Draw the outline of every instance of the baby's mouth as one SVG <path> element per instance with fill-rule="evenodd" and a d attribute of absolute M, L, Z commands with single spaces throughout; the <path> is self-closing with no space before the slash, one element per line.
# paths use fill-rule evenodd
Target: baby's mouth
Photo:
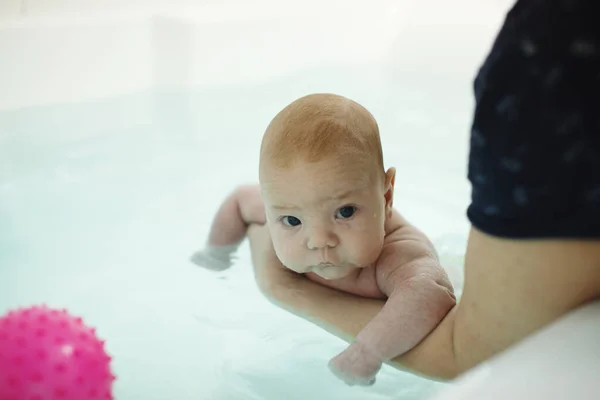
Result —
<path fill-rule="evenodd" d="M 336 265 L 332 263 L 322 262 L 324 263 L 320 263 L 315 267 L 322 268 L 336 267 Z"/>

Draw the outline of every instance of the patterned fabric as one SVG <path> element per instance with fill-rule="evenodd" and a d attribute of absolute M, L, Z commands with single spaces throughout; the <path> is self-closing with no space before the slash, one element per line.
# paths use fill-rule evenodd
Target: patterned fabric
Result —
<path fill-rule="evenodd" d="M 474 83 L 476 105 L 471 134 L 468 178 L 472 185 L 472 201 L 466 213 L 473 226 L 491 235 L 512 238 L 585 238 L 600 237 L 600 0 L 518 0 L 508 14 L 489 54 L 480 69 Z"/>

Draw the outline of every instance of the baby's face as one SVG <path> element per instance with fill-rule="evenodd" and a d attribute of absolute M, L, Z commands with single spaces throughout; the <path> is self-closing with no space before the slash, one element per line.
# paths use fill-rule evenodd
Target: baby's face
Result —
<path fill-rule="evenodd" d="M 282 171 L 266 171 L 261 183 L 262 195 L 265 202 L 267 221 L 276 253 L 285 266 L 299 273 L 313 272 L 325 279 L 340 279 L 356 269 L 372 265 L 380 255 L 385 235 L 386 206 L 384 181 L 381 174 L 370 173 L 361 165 L 348 165 L 328 160 L 311 164 L 298 162 Z"/>

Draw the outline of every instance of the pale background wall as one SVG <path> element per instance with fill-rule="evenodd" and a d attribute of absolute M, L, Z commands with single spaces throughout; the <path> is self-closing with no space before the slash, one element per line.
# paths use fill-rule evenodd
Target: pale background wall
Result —
<path fill-rule="evenodd" d="M 111 96 L 159 87 L 163 88 L 184 87 L 207 83 L 216 84 L 238 84 L 270 79 L 315 67 L 369 64 L 381 65 L 382 79 L 395 71 L 394 66 L 401 63 L 404 71 L 413 70 L 443 78 L 461 73 L 468 80 L 473 73 L 471 65 L 483 57 L 510 1 L 482 2 L 478 0 L 441 1 L 437 0 L 409 0 L 401 2 L 389 0 L 351 1 L 331 0 L 320 4 L 315 0 L 301 2 L 264 0 L 252 1 L 126 0 L 0 0 L 0 110 L 65 101 L 76 101 Z"/>

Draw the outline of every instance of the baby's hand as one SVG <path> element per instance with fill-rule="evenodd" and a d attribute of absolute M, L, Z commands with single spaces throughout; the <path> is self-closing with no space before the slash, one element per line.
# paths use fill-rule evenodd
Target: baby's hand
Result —
<path fill-rule="evenodd" d="M 372 386 L 375 382 L 375 377 L 381 368 L 382 364 L 381 358 L 377 356 L 365 346 L 359 342 L 354 342 L 347 348 L 329 362 L 329 368 L 336 376 L 350 386 L 356 385 L 367 386 Z"/>
<path fill-rule="evenodd" d="M 225 246 L 212 246 L 208 245 L 203 249 L 196 252 L 191 256 L 190 260 L 195 264 L 201 267 L 215 271 L 223 271 L 229 268 L 233 264 L 234 254 L 238 246 L 237 245 Z"/>

